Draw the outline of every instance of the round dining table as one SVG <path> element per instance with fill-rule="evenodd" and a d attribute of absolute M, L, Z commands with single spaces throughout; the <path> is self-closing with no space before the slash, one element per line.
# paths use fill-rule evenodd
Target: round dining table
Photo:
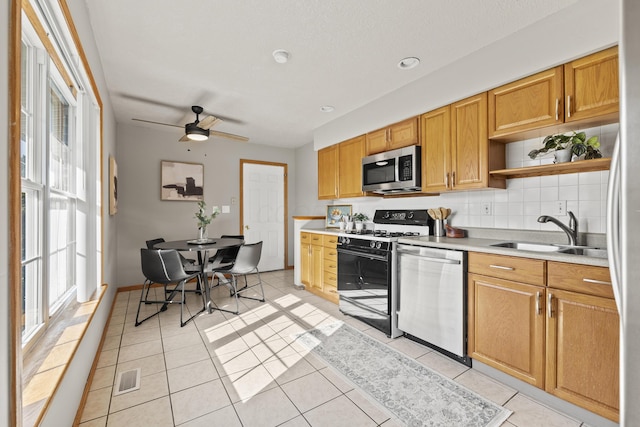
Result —
<path fill-rule="evenodd" d="M 154 249 L 173 249 L 182 252 L 197 252 L 198 260 L 198 264 L 200 268 L 200 278 L 199 282 L 204 289 L 206 301 L 203 311 L 207 308 L 210 314 L 213 310 L 210 297 L 210 292 L 207 275 L 207 262 L 209 258 L 209 253 L 213 251 L 217 251 L 221 249 L 236 247 L 240 246 L 244 243 L 244 239 L 230 238 L 210 238 L 203 241 L 197 239 L 191 240 L 179 240 L 162 242 L 154 245 Z"/>

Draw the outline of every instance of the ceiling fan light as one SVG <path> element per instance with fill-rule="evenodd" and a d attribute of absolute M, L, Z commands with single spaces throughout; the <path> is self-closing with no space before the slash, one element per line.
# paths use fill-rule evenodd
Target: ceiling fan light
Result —
<path fill-rule="evenodd" d="M 199 127 L 194 123 L 190 123 L 185 125 L 185 129 L 186 135 L 189 140 L 196 141 L 206 141 L 209 137 L 209 129 L 203 129 Z"/>

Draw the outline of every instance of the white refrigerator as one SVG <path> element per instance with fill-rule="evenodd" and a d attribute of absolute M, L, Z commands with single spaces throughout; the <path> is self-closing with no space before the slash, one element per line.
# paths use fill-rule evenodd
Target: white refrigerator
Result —
<path fill-rule="evenodd" d="M 640 426 L 640 368 L 637 363 L 640 352 L 640 0 L 620 0 L 621 21 L 619 47 L 620 85 L 620 130 L 610 172 L 607 211 L 609 261 L 618 309 L 621 316 L 620 389 L 621 419 L 620 426 Z"/>

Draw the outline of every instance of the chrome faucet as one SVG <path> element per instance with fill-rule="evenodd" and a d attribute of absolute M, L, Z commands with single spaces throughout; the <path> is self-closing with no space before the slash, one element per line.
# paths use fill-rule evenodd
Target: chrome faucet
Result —
<path fill-rule="evenodd" d="M 543 215 L 536 220 L 541 223 L 552 222 L 562 229 L 566 233 L 569 240 L 569 245 L 576 246 L 577 242 L 578 226 L 578 222 L 574 214 L 570 211 L 568 211 L 569 219 L 569 225 L 568 227 L 563 223 L 557 219 L 551 216 Z"/>

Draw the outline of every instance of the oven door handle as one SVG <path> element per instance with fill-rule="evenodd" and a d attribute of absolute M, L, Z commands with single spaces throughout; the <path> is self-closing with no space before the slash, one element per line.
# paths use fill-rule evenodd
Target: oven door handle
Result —
<path fill-rule="evenodd" d="M 445 264 L 461 264 L 461 260 L 455 260 L 444 258 L 440 258 L 432 257 L 416 254 L 411 252 L 398 249 L 398 254 L 404 256 L 412 257 L 417 258 L 424 261 L 431 262 L 435 262 Z"/>
<path fill-rule="evenodd" d="M 344 254 L 356 256 L 364 258 L 385 261 L 387 261 L 387 257 L 385 256 L 365 253 L 346 249 L 338 248 L 337 251 L 339 256 L 340 254 Z"/>

